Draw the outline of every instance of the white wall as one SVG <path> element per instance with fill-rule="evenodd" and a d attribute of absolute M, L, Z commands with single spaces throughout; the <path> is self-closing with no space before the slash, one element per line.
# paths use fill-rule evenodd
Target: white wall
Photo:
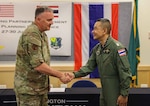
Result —
<path fill-rule="evenodd" d="M 140 43 L 141 47 L 140 50 L 141 48 L 140 52 L 141 56 L 139 57 L 141 57 L 141 61 L 140 65 L 150 65 L 150 15 L 149 13 L 150 7 L 149 3 L 150 5 L 150 0 L 139 0 L 138 3 L 139 1 L 138 6 L 138 11 L 139 11 L 138 15 L 139 33 Z M 65 1 L 80 2 L 105 2 L 103 1 L 108 2 L 127 2 L 132 1 L 133 3 L 133 0 L 0 0 L 6 2 L 6 1 L 11 2 L 17 1 L 19 2 L 28 1 L 32 2 L 30 1 L 56 1 L 54 2 L 59 1 Z"/>
<path fill-rule="evenodd" d="M 138 12 L 139 16 L 139 19 L 138 17 L 139 23 L 139 34 L 141 46 L 141 65 L 150 65 L 150 14 L 149 9 L 150 11 L 150 7 L 149 3 L 150 5 L 150 0 L 139 0 L 139 9 L 138 7 L 139 11 L 138 9 L 139 13 Z"/>
<path fill-rule="evenodd" d="M 126 2 L 130 1 L 134 1 L 132 0 L 0 0 L 3 1 L 11 1 L 9 2 L 20 1 L 18 2 L 22 1 L 20 2 L 27 1 L 55 1 L 53 2 L 62 1 L 66 1 L 79 2 L 102 2 L 100 1 L 105 2 L 103 1 L 107 2 L 111 2 L 109 1 L 114 2 L 124 2 L 128 1 Z M 148 1 L 149 0 L 147 0 L 147 1 Z"/>

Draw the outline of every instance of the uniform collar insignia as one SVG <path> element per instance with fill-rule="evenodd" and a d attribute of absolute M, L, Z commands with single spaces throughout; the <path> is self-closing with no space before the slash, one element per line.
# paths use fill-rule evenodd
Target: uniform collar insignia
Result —
<path fill-rule="evenodd" d="M 110 49 L 107 49 L 103 50 L 104 53 L 109 54 L 110 53 Z"/>

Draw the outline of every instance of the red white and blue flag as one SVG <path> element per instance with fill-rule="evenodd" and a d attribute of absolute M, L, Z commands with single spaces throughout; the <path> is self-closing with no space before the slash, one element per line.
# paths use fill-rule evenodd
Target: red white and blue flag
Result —
<path fill-rule="evenodd" d="M 57 18 L 59 17 L 59 6 L 55 5 L 57 6 L 49 6 L 52 10 L 53 8 L 54 17 Z"/>
<path fill-rule="evenodd" d="M 14 5 L 0 5 L 0 17 L 14 17 Z"/>
<path fill-rule="evenodd" d="M 112 37 L 121 42 L 127 47 L 128 47 L 130 31 L 131 22 L 132 6 L 132 2 L 121 2 L 115 3 L 117 2 L 113 3 L 75 3 L 73 4 L 74 12 L 74 70 L 79 70 L 81 66 L 85 65 L 90 55 L 90 53 L 92 49 L 98 42 L 93 39 L 93 36 L 91 32 L 93 30 L 93 26 L 96 20 L 100 18 L 107 18 L 111 21 L 112 25 L 112 29 L 111 33 Z M 96 70 L 92 73 L 91 72 L 90 77 L 93 78 L 99 77 L 98 71 Z"/>
<path fill-rule="evenodd" d="M 118 49 L 119 56 L 125 56 L 126 54 L 126 50 L 124 49 L 120 49 L 119 51 Z"/>

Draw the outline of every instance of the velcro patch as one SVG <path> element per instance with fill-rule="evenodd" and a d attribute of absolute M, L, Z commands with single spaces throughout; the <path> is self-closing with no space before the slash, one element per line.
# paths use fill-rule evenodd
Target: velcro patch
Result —
<path fill-rule="evenodd" d="M 124 49 L 120 49 L 119 51 L 118 49 L 119 56 L 125 56 L 126 54 L 126 50 Z"/>

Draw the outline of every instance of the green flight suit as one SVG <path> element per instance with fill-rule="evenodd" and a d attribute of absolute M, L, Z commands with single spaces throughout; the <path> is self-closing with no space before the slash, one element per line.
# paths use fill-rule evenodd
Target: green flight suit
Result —
<path fill-rule="evenodd" d="M 100 97 L 100 106 L 117 106 L 117 99 L 119 95 L 127 96 L 130 87 L 131 79 L 132 78 L 130 66 L 128 61 L 127 52 L 125 48 L 122 44 L 111 37 L 108 37 L 107 41 L 104 46 L 105 47 L 101 47 L 101 44 L 98 44 L 93 48 L 92 53 L 88 61 L 85 66 L 81 67 L 77 72 L 74 72 L 76 78 L 78 77 L 82 77 L 89 74 L 90 73 L 97 67 L 98 67 L 100 78 L 101 79 L 102 91 Z"/>

